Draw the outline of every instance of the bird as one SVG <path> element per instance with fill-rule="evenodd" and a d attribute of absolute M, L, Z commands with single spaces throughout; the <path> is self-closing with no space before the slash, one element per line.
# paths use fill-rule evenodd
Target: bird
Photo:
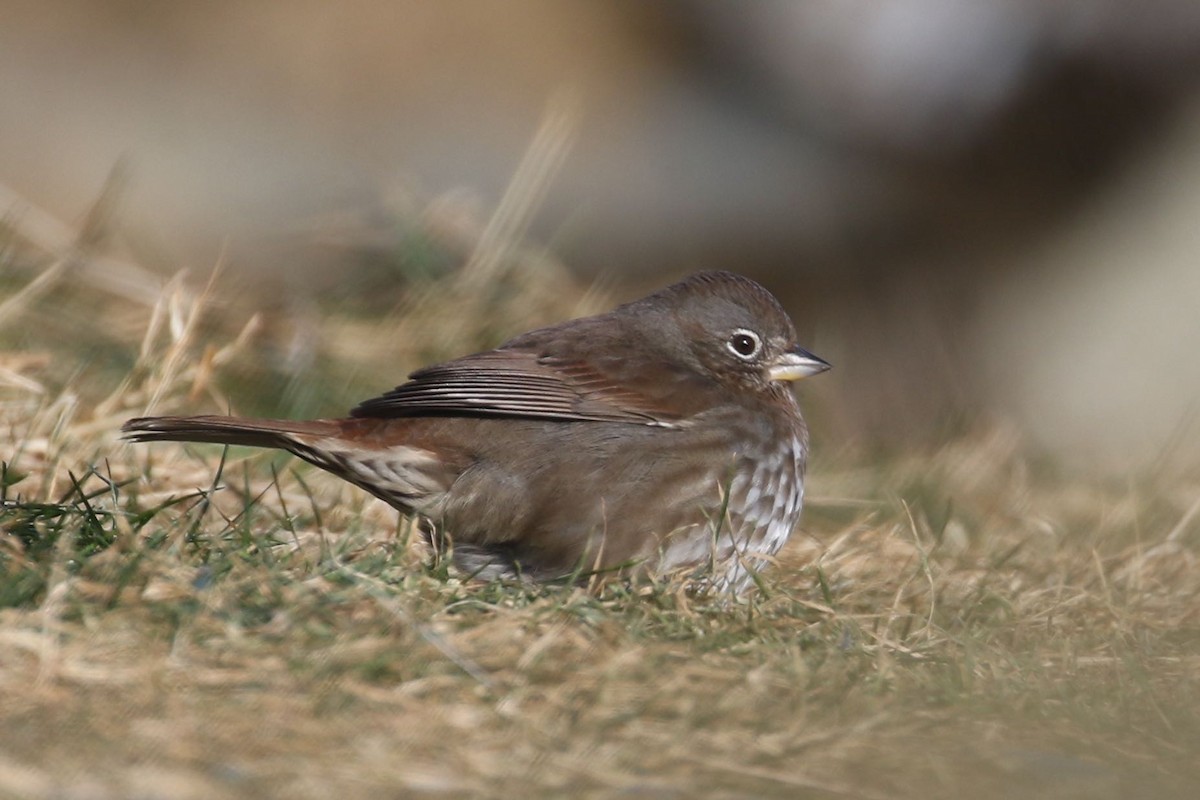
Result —
<path fill-rule="evenodd" d="M 124 437 L 135 442 L 181 441 L 280 449 L 352 483 L 415 520 L 435 551 L 449 550 L 452 564 L 465 575 L 481 580 L 578 581 L 594 575 L 652 579 L 680 575 L 691 588 L 743 595 L 797 527 L 802 505 L 810 437 L 790 382 L 829 370 L 830 364 L 797 345 L 794 324 L 775 296 L 757 282 L 732 272 L 701 272 L 606 313 L 570 320 L 521 334 L 498 347 L 419 369 L 400 385 L 353 408 L 347 417 L 310 420 L 253 419 L 230 416 L 158 416 L 129 419 L 122 428 Z"/>

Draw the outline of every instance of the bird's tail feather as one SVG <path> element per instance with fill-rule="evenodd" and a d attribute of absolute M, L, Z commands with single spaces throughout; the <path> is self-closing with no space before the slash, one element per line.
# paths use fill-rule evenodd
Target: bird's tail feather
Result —
<path fill-rule="evenodd" d="M 339 432 L 336 423 L 331 420 L 296 421 L 290 420 L 256 419 L 210 415 L 185 417 L 167 416 L 133 418 L 122 426 L 123 438 L 137 442 L 172 441 L 213 443 L 292 450 L 299 438 L 336 436 Z"/>

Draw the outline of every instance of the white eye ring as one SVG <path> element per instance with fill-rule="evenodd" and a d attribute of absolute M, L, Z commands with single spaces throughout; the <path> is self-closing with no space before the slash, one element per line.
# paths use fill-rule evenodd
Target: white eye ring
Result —
<path fill-rule="evenodd" d="M 762 352 L 762 341 L 760 336 L 752 330 L 738 328 L 733 331 L 726 342 L 727 349 L 740 360 L 750 362 L 755 361 Z"/>

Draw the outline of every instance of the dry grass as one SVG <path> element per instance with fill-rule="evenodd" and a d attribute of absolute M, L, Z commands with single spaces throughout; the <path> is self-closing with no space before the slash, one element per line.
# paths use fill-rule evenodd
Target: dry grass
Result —
<path fill-rule="evenodd" d="M 804 526 L 765 578 L 766 592 L 733 607 L 690 596 L 679 586 L 579 588 L 466 583 L 429 565 L 420 544 L 386 507 L 332 478 L 271 455 L 198 446 L 127 446 L 115 438 L 121 420 L 144 412 L 236 408 L 279 387 L 273 410 L 294 411 L 289 376 L 253 369 L 278 349 L 220 281 L 203 294 L 170 282 L 152 305 L 45 277 L 33 293 L 30 274 L 9 278 L 0 375 L 4 499 L 0 514 L 0 797 L 375 797 L 424 793 L 454 796 L 838 797 L 1192 797 L 1200 775 L 1200 477 L 1147 475 L 1116 483 L 1074 479 L 1029 456 L 1015 433 L 995 424 L 931 452 L 882 458 L 837 453 L 819 438 Z M 399 313 L 380 318 L 318 313 L 309 364 L 326 413 L 337 412 L 344 393 L 377 391 L 422 361 L 463 352 L 542 321 L 603 306 L 541 258 L 481 286 L 449 279 L 412 293 Z"/>

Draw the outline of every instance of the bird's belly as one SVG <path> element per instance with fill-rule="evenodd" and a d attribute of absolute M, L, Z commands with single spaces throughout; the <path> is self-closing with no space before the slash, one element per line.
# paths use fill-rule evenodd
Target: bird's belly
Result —
<path fill-rule="evenodd" d="M 717 502 L 700 522 L 676 530 L 668 535 L 657 564 L 657 571 L 667 573 L 690 567 L 708 567 L 712 572 L 705 581 L 718 590 L 741 591 L 757 572 L 781 549 L 798 523 L 803 499 L 803 472 L 801 442 L 794 438 L 788 448 L 778 448 L 775 454 L 739 471 L 729 480 L 713 487 Z"/>
<path fill-rule="evenodd" d="M 482 577 L 519 576 L 542 580 L 601 569 L 664 574 L 687 568 L 713 571 L 709 580 L 716 587 L 740 590 L 788 538 L 800 515 L 804 443 L 789 433 L 784 442 L 770 441 L 755 449 L 770 455 L 752 460 L 730 447 L 721 424 L 687 432 L 602 423 L 583 426 L 510 421 L 492 437 L 483 437 L 492 444 L 474 452 L 468 465 L 448 484 L 426 478 L 424 464 L 405 459 L 410 467 L 386 482 L 402 491 L 404 505 L 425 517 L 452 540 L 457 565 Z M 537 451 L 513 446 L 515 437 L 538 438 L 547 445 Z"/>

